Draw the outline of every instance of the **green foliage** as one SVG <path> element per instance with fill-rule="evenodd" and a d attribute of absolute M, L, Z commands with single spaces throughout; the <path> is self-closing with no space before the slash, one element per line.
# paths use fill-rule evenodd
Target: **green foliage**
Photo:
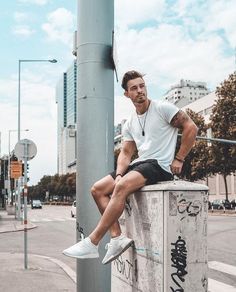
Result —
<path fill-rule="evenodd" d="M 193 181 L 199 180 L 205 178 L 208 174 L 209 172 L 208 167 L 208 163 L 209 149 L 206 141 L 201 140 L 197 140 L 194 146 L 186 157 L 180 177 L 188 180 Z M 199 114 L 189 109 L 187 109 L 187 113 L 197 126 L 198 128 L 198 135 L 203 137 L 206 136 L 207 127 L 204 121 L 204 118 Z M 177 153 L 180 146 L 180 144 L 181 138 L 178 138 L 176 150 L 176 154 Z"/>
<path fill-rule="evenodd" d="M 73 196 L 75 196 L 76 192 L 76 174 L 74 173 L 69 174 L 69 173 L 65 175 L 59 175 L 57 174 L 53 176 L 49 176 L 47 175 L 43 176 L 37 185 L 29 187 L 29 196 L 32 198 L 38 198 L 44 200 L 45 200 L 46 192 L 49 192 L 49 198 L 53 198 L 53 196 L 57 196 L 62 199 L 65 197 L 72 200 Z"/>
<path fill-rule="evenodd" d="M 210 124 L 214 138 L 221 138 L 236 141 L 236 72 L 235 72 L 229 76 L 228 79 L 221 83 L 221 84 L 216 90 L 216 94 L 218 98 L 213 108 L 212 114 L 210 118 L 211 121 Z M 235 144 L 217 143 L 213 143 L 210 152 L 210 160 L 209 164 L 211 173 L 214 174 L 218 173 L 223 175 L 225 183 L 226 193 L 226 200 L 228 197 L 228 192 L 226 180 L 226 176 L 236 171 L 236 148 Z"/>

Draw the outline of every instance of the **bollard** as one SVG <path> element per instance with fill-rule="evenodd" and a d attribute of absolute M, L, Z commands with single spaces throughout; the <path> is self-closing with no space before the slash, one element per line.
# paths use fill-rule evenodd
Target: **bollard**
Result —
<path fill-rule="evenodd" d="M 208 186 L 181 181 L 171 181 L 145 187 L 130 196 L 125 210 L 119 220 L 123 233 L 134 240 L 134 246 L 125 251 L 119 258 L 112 262 L 112 292 L 118 292 L 122 291 L 129 292 L 165 292 L 174 291 L 191 292 L 189 291 L 199 292 L 208 291 L 207 264 L 207 223 L 208 201 Z"/>

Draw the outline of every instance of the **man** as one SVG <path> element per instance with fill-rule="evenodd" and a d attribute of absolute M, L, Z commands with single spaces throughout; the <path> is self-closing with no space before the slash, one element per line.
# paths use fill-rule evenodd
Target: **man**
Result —
<path fill-rule="evenodd" d="M 92 188 L 91 192 L 102 216 L 98 224 L 89 236 L 79 242 L 71 247 L 63 251 L 65 255 L 78 258 L 95 258 L 99 257 L 98 248 L 98 244 L 107 231 L 110 230 L 111 240 L 107 247 L 107 252 L 102 262 L 103 264 L 107 264 L 115 259 L 129 247 L 133 243 L 132 239 L 128 238 L 122 234 L 118 220 L 124 209 L 126 200 L 129 195 L 146 185 L 173 179 L 173 174 L 180 174 L 185 158 L 193 146 L 197 132 L 197 128 L 193 121 L 187 115 L 172 104 L 165 102 L 161 102 L 150 100 L 147 96 L 147 92 L 143 75 L 136 71 L 130 71 L 124 74 L 122 82 L 122 86 L 125 91 L 124 95 L 130 99 L 135 107 L 135 111 L 125 123 L 123 131 L 123 144 L 118 158 L 116 171 L 96 182 Z M 178 129 L 182 129 L 181 147 L 174 158 Z M 131 163 L 131 159 L 136 149 L 138 150 L 138 158 Z"/>

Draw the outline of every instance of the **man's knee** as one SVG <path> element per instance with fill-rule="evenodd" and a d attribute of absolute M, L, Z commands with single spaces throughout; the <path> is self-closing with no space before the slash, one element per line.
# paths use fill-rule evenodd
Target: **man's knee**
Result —
<path fill-rule="evenodd" d="M 100 192 L 98 187 L 96 183 L 91 187 L 91 193 L 94 198 L 94 199 L 99 197 L 100 196 Z"/>
<path fill-rule="evenodd" d="M 124 197 L 122 196 L 126 197 L 127 195 L 127 185 L 125 181 L 121 180 L 115 185 L 114 191 L 112 196 L 119 196 Z"/>

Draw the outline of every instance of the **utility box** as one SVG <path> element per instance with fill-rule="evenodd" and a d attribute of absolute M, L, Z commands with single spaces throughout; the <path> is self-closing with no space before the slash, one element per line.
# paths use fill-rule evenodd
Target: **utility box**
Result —
<path fill-rule="evenodd" d="M 134 246 L 130 248 L 117 259 L 111 263 L 112 271 L 112 292 L 199 292 L 208 291 L 207 262 L 207 223 L 208 201 L 208 186 L 182 181 L 170 181 L 144 187 L 139 191 L 131 195 L 128 200 L 125 210 L 119 220 L 123 233 L 134 240 Z"/>

